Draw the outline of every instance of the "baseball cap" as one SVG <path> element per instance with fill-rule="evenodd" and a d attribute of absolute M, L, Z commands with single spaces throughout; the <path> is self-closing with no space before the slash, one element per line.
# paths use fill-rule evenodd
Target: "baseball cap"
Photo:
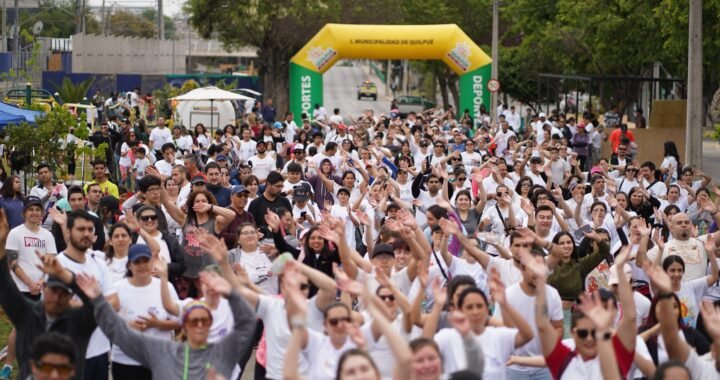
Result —
<path fill-rule="evenodd" d="M 45 284 L 46 287 L 57 288 L 61 288 L 72 294 L 73 293 L 74 293 L 72 289 L 58 278 L 54 276 L 49 276 L 46 281 Z"/>
<path fill-rule="evenodd" d="M 218 154 L 216 157 L 216 161 L 220 161 L 222 160 L 227 161 L 227 156 L 223 154 Z"/>
<path fill-rule="evenodd" d="M 590 174 L 601 173 L 602 173 L 602 168 L 598 166 L 593 166 L 590 170 Z"/>
<path fill-rule="evenodd" d="M 458 128 L 453 128 L 452 132 L 455 133 L 462 133 L 460 129 Z"/>
<path fill-rule="evenodd" d="M 345 187 L 342 187 L 337 190 L 336 195 L 339 195 L 340 192 L 345 192 L 349 197 L 351 194 L 351 193 L 349 189 Z"/>
<path fill-rule="evenodd" d="M 23 212 L 29 208 L 31 206 L 35 205 L 39 206 L 42 210 L 42 207 L 43 209 L 42 202 L 39 197 L 33 196 L 29 196 L 24 200 L 23 205 Z"/>
<path fill-rule="evenodd" d="M 543 161 L 543 159 L 541 157 L 535 156 L 530 159 L 530 163 L 542 163 Z"/>
<path fill-rule="evenodd" d="M 619 280 L 617 272 L 617 267 L 616 265 L 612 265 L 609 270 L 608 284 L 612 286 L 612 285 L 616 285 L 619 284 Z M 632 279 L 632 268 L 629 264 L 625 263 L 623 267 L 623 271 L 628 279 Z"/>
<path fill-rule="evenodd" d="M 241 185 L 237 185 L 232 188 L 231 195 L 239 194 L 245 192 L 249 192 L 244 185 L 240 184 Z"/>
<path fill-rule="evenodd" d="M 540 118 L 546 118 L 546 117 L 545 113 L 542 113 L 542 111 L 539 115 Z"/>
<path fill-rule="evenodd" d="M 115 213 L 120 213 L 119 204 L 119 200 L 113 196 L 111 195 L 106 195 L 101 198 L 99 204 L 100 207 L 104 207 L 108 209 L 113 211 Z"/>
<path fill-rule="evenodd" d="M 152 258 L 152 254 L 148 246 L 144 244 L 134 244 L 129 248 L 128 255 L 128 261 L 133 262 L 139 258 L 144 257 L 150 259 Z"/>
<path fill-rule="evenodd" d="M 198 174 L 194 176 L 191 181 L 191 184 L 195 185 L 196 184 L 203 183 L 201 184 L 206 184 L 207 182 L 204 176 L 200 174 Z"/>
<path fill-rule="evenodd" d="M 388 244 L 377 244 L 373 250 L 372 258 L 374 258 L 378 256 L 378 255 L 385 254 L 390 255 L 394 257 L 395 255 L 394 250 L 392 246 Z"/>
<path fill-rule="evenodd" d="M 293 187 L 293 200 L 298 201 L 304 201 L 309 199 L 309 195 L 308 190 L 306 186 L 300 185 Z"/>
<path fill-rule="evenodd" d="M 305 146 L 302 144 L 297 144 L 293 147 L 293 151 L 302 150 L 300 151 L 304 150 Z"/>
<path fill-rule="evenodd" d="M 278 129 L 282 129 L 283 127 L 282 123 L 278 121 L 273 124 L 274 128 Z"/>
<path fill-rule="evenodd" d="M 346 129 L 346 127 L 343 123 L 339 123 L 341 124 L 338 124 L 337 128 L 338 130 L 342 129 Z"/>

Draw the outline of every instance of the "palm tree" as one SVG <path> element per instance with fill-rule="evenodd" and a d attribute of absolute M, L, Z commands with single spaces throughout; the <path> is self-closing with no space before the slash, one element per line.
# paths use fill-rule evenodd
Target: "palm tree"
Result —
<path fill-rule="evenodd" d="M 91 77 L 77 84 L 75 84 L 66 76 L 60 86 L 51 81 L 51 84 L 55 87 L 58 94 L 63 103 L 80 103 L 86 95 L 95 78 Z"/>

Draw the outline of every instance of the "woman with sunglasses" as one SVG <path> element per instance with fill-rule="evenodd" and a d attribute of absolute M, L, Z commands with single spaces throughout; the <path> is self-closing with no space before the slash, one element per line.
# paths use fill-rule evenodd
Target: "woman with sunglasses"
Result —
<path fill-rule="evenodd" d="M 199 237 L 205 232 L 211 235 L 218 235 L 234 220 L 235 212 L 231 209 L 217 206 L 214 196 L 207 190 L 193 191 L 189 196 L 186 205 L 182 210 L 168 200 L 166 193 L 163 188 L 162 197 L 163 204 L 175 221 L 182 226 L 183 238 L 182 245 L 184 249 L 183 261 L 185 265 L 185 272 L 183 276 L 189 279 L 197 280 L 200 269 L 213 262 L 209 259 L 208 254 L 201 249 Z"/>
<path fill-rule="evenodd" d="M 284 366 L 283 378 L 291 380 L 302 379 L 301 373 L 305 373 L 308 379 L 330 380 L 335 379 L 355 379 L 358 373 L 362 373 L 364 378 L 378 380 L 382 378 L 377 366 L 365 356 L 363 360 L 353 360 L 343 359 L 346 352 L 356 353 L 356 349 L 374 345 L 382 335 L 387 340 L 394 362 L 390 364 L 394 369 L 392 379 L 401 379 L 407 376 L 411 355 L 406 343 L 395 331 L 388 319 L 386 305 L 364 286 L 341 275 L 343 279 L 339 284 L 342 291 L 353 296 L 360 297 L 373 321 L 364 325 L 359 329 L 354 325 L 351 310 L 345 303 L 332 302 L 323 312 L 323 325 L 325 334 L 307 328 L 308 305 L 302 292 L 298 286 L 301 282 L 298 269 L 286 268 L 284 279 L 287 283 L 288 317 L 292 331 L 292 337 L 287 348 L 287 359 Z M 308 371 L 298 371 L 298 358 L 300 353 L 309 365 Z"/>
<path fill-rule="evenodd" d="M 92 300 L 98 325 L 113 343 L 152 372 L 153 378 L 190 380 L 206 378 L 209 368 L 213 368 L 215 372 L 227 378 L 231 376 L 238 357 L 249 348 L 250 339 L 255 328 L 254 312 L 238 293 L 243 288 L 234 277 L 228 277 L 229 281 L 216 274 L 203 271 L 201 281 L 208 291 L 217 293 L 228 300 L 234 322 L 230 331 L 225 331 L 224 338 L 214 343 L 209 343 L 210 327 L 212 323 L 213 315 L 207 304 L 201 301 L 191 301 L 182 308 L 180 321 L 186 341 L 180 342 L 150 338 L 134 330 L 115 312 L 102 295 L 99 285 L 92 277 L 82 274 L 77 276 L 77 283 L 81 290 Z"/>
<path fill-rule="evenodd" d="M 158 252 L 157 256 L 164 259 L 169 264 L 171 277 L 174 278 L 181 276 L 185 270 L 183 250 L 174 234 L 169 232 L 163 231 L 158 228 L 158 210 L 150 206 L 142 206 L 136 210 L 134 214 L 130 213 L 127 214 L 124 223 L 134 232 L 131 236 L 134 244 L 146 244 L 152 248 L 156 245 Z"/>
<path fill-rule="evenodd" d="M 497 272 L 493 272 L 490 277 L 490 285 L 491 293 L 497 307 L 501 307 L 503 317 L 508 324 L 516 326 L 516 328 L 499 327 L 489 326 L 490 313 L 488 297 L 479 289 L 473 286 L 463 290 L 458 297 L 458 307 L 459 317 L 466 318 L 469 324 L 469 331 L 479 344 L 485 360 L 482 378 L 505 379 L 506 364 L 515 349 L 521 347 L 533 338 L 533 331 L 530 326 L 505 298 L 505 288 Z M 437 344 L 444 360 L 443 365 L 443 373 L 449 374 L 459 370 L 467 369 L 468 363 L 474 358 L 468 358 L 462 350 L 463 344 L 463 335 L 455 328 L 448 328 L 442 329 L 436 333 L 441 311 L 447 298 L 437 281 L 433 285 L 433 293 L 436 298 L 431 312 L 423 328 L 423 337 L 433 339 Z M 457 317 L 450 316 L 451 321 Z"/>
<path fill-rule="evenodd" d="M 179 327 L 177 322 L 169 319 L 169 315 L 162 306 L 161 289 L 161 280 L 152 276 L 154 259 L 149 247 L 143 244 L 135 244 L 130 247 L 126 256 L 127 264 L 127 277 L 117 284 L 119 307 L 118 313 L 133 330 L 140 332 L 144 336 L 167 341 L 172 341 L 172 331 Z M 139 379 L 151 380 L 153 376 L 149 369 L 145 368 L 140 363 L 129 356 L 117 345 L 113 345 L 112 352 L 112 370 L 113 378 L 120 379 Z M 174 288 L 169 288 L 170 295 L 173 300 L 178 300 Z"/>
<path fill-rule="evenodd" d="M 659 208 L 661 205 L 660 201 L 651 195 L 641 186 L 635 186 L 629 191 L 628 196 L 630 200 L 628 207 L 628 211 L 631 211 L 640 216 L 648 223 L 652 223 L 654 218 L 654 209 Z"/>

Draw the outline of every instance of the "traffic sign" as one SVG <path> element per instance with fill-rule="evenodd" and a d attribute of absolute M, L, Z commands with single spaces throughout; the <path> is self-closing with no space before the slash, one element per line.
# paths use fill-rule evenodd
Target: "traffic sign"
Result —
<path fill-rule="evenodd" d="M 498 92 L 500 89 L 500 83 L 499 81 L 495 79 L 488 80 L 487 87 L 490 92 Z"/>

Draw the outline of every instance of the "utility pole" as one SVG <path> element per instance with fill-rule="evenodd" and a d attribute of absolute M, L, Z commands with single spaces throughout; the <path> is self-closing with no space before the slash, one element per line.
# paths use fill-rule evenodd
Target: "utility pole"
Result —
<path fill-rule="evenodd" d="M 187 23 L 187 30 L 188 28 L 187 35 L 188 40 L 187 49 L 187 65 L 186 70 L 188 74 L 192 73 L 192 56 L 191 35 L 191 27 L 189 15 L 188 14 Z"/>
<path fill-rule="evenodd" d="M 158 37 L 161 41 L 165 39 L 164 26 L 163 3 L 163 0 L 158 0 L 158 17 L 157 21 L 158 27 Z"/>
<path fill-rule="evenodd" d="M 105 0 L 102 1 L 102 2 L 100 14 L 101 18 L 101 27 L 104 35 L 107 35 L 106 30 L 106 23 L 105 4 Z"/>
<path fill-rule="evenodd" d="M 0 44 L 0 52 L 7 52 L 7 34 L 6 30 L 7 16 L 7 0 L 2 0 L 2 18 L 1 22 L 2 32 L 2 41 Z"/>
<path fill-rule="evenodd" d="M 13 43 L 14 47 L 13 52 L 14 57 L 13 61 L 14 61 L 13 65 L 16 72 L 16 75 L 13 76 L 13 87 L 15 87 L 17 78 L 17 73 L 20 68 L 20 50 L 19 37 L 20 33 L 19 16 L 19 0 L 14 0 L 14 14 L 15 18 L 14 22 L 13 39 Z"/>
<path fill-rule="evenodd" d="M 76 0 L 75 4 L 76 8 L 75 32 L 77 34 L 82 32 L 82 24 L 83 0 Z"/>
<path fill-rule="evenodd" d="M 492 40 L 491 53 L 492 57 L 491 74 L 491 79 L 497 80 L 498 76 L 498 58 L 499 60 L 498 51 L 499 7 L 499 0 L 493 0 L 492 19 Z M 498 93 L 494 90 L 491 94 L 491 105 L 490 113 L 492 122 L 497 122 L 497 111 Z"/>
<path fill-rule="evenodd" d="M 702 0 L 689 0 L 689 7 L 688 59 L 688 75 L 687 79 L 688 87 L 687 95 L 686 130 L 685 157 L 686 164 L 702 170 L 702 131 L 704 124 L 703 101 L 702 95 L 703 91 L 702 76 L 703 78 L 703 69 L 702 65 L 703 57 L 702 32 Z"/>

